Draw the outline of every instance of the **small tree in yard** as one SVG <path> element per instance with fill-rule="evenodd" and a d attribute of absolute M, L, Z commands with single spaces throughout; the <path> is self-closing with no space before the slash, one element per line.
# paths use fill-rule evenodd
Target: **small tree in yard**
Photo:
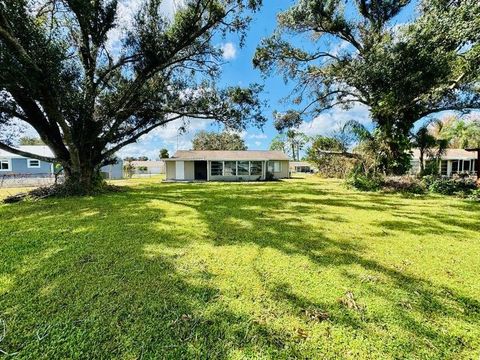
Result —
<path fill-rule="evenodd" d="M 220 121 L 228 128 L 243 129 L 249 122 L 260 126 L 265 120 L 261 114 L 261 104 L 256 96 L 260 89 L 256 84 L 246 88 L 233 87 L 218 89 L 215 84 L 222 60 L 222 51 L 212 40 L 229 32 L 244 33 L 249 21 L 248 12 L 258 10 L 260 0 L 189 0 L 170 18 L 164 17 L 161 0 L 145 0 L 133 23 L 113 47 L 109 41 L 112 35 L 122 29 L 117 0 L 17 0 L 0 2 L 0 149 L 39 160 L 61 163 L 66 177 L 65 189 L 70 193 L 91 193 L 104 184 L 99 172 L 100 167 L 114 162 L 114 154 L 123 147 L 136 141 L 143 135 L 176 119 L 185 119 L 185 125 L 196 119 L 210 119 Z M 19 122 L 27 123 L 35 129 L 43 142 L 53 150 L 53 158 L 28 153 L 15 148 L 11 130 Z"/>
<path fill-rule="evenodd" d="M 159 153 L 159 157 L 160 159 L 164 159 L 169 158 L 169 153 L 167 149 L 163 148 L 164 149 L 161 149 Z"/>
<path fill-rule="evenodd" d="M 313 163 L 317 166 L 320 175 L 326 177 L 341 178 L 345 178 L 348 173 L 352 168 L 355 163 L 355 155 L 347 152 L 347 148 L 343 142 L 335 137 L 319 136 L 312 137 L 311 145 L 307 150 L 307 160 Z"/>
<path fill-rule="evenodd" d="M 438 161 L 441 156 L 445 151 L 448 146 L 448 140 L 438 139 L 431 134 L 428 124 L 425 124 L 416 131 L 412 136 L 412 146 L 419 150 L 420 170 L 420 174 L 421 176 L 425 175 L 425 158 L 434 159 Z"/>

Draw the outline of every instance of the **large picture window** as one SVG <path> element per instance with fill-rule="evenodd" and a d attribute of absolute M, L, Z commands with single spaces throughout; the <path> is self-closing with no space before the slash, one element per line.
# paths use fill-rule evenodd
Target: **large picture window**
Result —
<path fill-rule="evenodd" d="M 238 161 L 238 175 L 249 175 L 249 161 Z"/>
<path fill-rule="evenodd" d="M 279 161 L 270 161 L 268 164 L 268 171 L 272 173 L 275 172 L 281 172 L 281 162 Z"/>
<path fill-rule="evenodd" d="M 236 168 L 237 162 L 235 161 L 225 161 L 224 164 L 224 176 L 236 176 Z"/>
<path fill-rule="evenodd" d="M 260 161 L 253 161 L 251 162 L 250 163 L 250 174 L 253 175 L 262 175 L 262 162 Z"/>
<path fill-rule="evenodd" d="M 0 171 L 9 171 L 11 170 L 10 165 L 10 161 L 6 159 L 0 159 Z"/>
<path fill-rule="evenodd" d="M 223 174 L 223 162 L 219 161 L 215 161 L 211 162 L 211 175 L 214 176 L 222 176 Z"/>

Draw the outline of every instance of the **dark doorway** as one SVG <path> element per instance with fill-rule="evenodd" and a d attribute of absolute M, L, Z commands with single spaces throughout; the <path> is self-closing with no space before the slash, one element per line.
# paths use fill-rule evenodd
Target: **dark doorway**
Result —
<path fill-rule="evenodd" d="M 207 161 L 195 161 L 194 164 L 195 180 L 207 180 Z"/>

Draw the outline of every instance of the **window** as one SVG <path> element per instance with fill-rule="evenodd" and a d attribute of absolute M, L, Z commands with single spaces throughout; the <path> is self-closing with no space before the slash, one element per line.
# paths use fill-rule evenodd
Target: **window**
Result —
<path fill-rule="evenodd" d="M 238 175 L 249 175 L 249 162 L 247 161 L 238 161 Z"/>
<path fill-rule="evenodd" d="M 27 159 L 27 167 L 30 168 L 40 168 L 40 160 L 34 159 Z"/>
<path fill-rule="evenodd" d="M 441 163 L 441 175 L 446 176 L 448 175 L 448 161 L 442 160 Z"/>
<path fill-rule="evenodd" d="M 470 171 L 470 160 L 465 160 L 463 163 L 463 171 L 468 172 Z"/>
<path fill-rule="evenodd" d="M 474 172 L 476 171 L 477 160 L 472 160 L 472 162 L 471 171 Z"/>
<path fill-rule="evenodd" d="M 459 171 L 459 164 L 458 160 L 453 160 L 452 163 L 452 173 L 458 173 Z"/>
<path fill-rule="evenodd" d="M 251 162 L 250 163 L 250 174 L 253 175 L 262 175 L 262 162 L 260 161 L 253 161 Z"/>
<path fill-rule="evenodd" d="M 211 164 L 211 175 L 214 176 L 222 176 L 223 174 L 223 162 L 219 161 L 212 161 Z"/>
<path fill-rule="evenodd" d="M 11 171 L 10 161 L 7 159 L 0 159 L 0 171 Z"/>
<path fill-rule="evenodd" d="M 281 162 L 279 161 L 269 161 L 268 166 L 268 171 L 271 172 L 281 172 Z"/>
<path fill-rule="evenodd" d="M 235 161 L 225 161 L 224 164 L 224 176 L 235 176 L 236 174 L 236 168 L 237 162 Z"/>

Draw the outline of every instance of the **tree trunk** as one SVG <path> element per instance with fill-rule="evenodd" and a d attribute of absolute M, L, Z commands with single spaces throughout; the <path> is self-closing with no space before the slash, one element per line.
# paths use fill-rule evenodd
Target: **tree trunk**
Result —
<path fill-rule="evenodd" d="M 424 154 L 423 150 L 420 150 L 420 175 L 423 176 L 425 168 L 424 165 Z"/>
<path fill-rule="evenodd" d="M 65 178 L 65 190 L 72 195 L 86 195 L 94 193 L 104 188 L 105 182 L 100 173 L 99 166 L 87 161 L 81 161 L 78 163 L 70 163 L 64 166 Z"/>

